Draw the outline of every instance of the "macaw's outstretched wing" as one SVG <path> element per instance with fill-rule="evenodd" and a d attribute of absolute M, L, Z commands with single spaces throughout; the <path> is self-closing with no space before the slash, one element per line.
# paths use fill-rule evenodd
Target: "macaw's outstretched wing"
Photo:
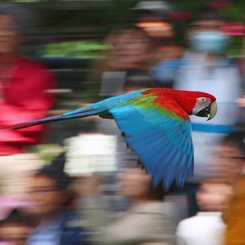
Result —
<path fill-rule="evenodd" d="M 145 168 L 147 173 L 153 177 L 154 185 L 158 185 L 163 180 L 164 187 L 167 191 L 175 179 L 179 185 L 183 185 L 186 175 L 193 175 L 193 148 L 191 136 L 191 124 L 189 120 L 189 116 L 185 113 L 175 101 L 168 98 L 166 98 L 166 107 L 158 104 L 157 105 L 154 96 L 145 96 L 133 99 L 124 105 L 113 108 L 109 111 L 113 116 L 118 126 L 125 136 L 125 140 L 131 148 L 138 156 Z M 174 112 L 171 108 L 175 108 Z"/>

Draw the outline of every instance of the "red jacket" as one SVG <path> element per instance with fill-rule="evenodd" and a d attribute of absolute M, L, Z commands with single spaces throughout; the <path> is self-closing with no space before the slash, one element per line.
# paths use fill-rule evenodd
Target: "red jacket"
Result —
<path fill-rule="evenodd" d="M 13 124 L 22 122 L 26 120 L 38 119 L 46 116 L 49 109 L 53 106 L 55 99 L 53 94 L 46 91 L 56 87 L 56 81 L 53 74 L 43 65 L 35 61 L 23 58 L 21 58 L 18 63 L 9 75 L 9 79 L 5 79 L 4 76 L 0 76 L 0 86 L 2 87 L 0 97 L 3 97 L 3 103 L 0 104 L 0 127 L 9 126 Z M 35 144 L 39 142 L 43 126 L 44 125 L 39 125 L 23 129 L 13 130 L 0 130 L 0 155 L 6 155 L 23 152 L 25 149 L 26 145 Z"/>

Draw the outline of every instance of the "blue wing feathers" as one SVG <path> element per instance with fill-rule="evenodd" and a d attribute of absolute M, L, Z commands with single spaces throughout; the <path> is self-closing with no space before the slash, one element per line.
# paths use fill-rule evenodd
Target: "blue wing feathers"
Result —
<path fill-rule="evenodd" d="M 155 170 L 154 174 L 156 183 L 161 180 L 161 177 L 166 177 L 167 173 L 168 172 L 170 167 L 172 167 L 176 168 L 178 163 L 178 162 L 175 161 L 176 155 L 179 153 L 176 148 L 174 148 L 171 144 L 171 150 L 165 153 L 165 155 L 161 156 L 161 158 L 156 161 L 155 165 L 157 165 L 157 167 Z"/>
<path fill-rule="evenodd" d="M 167 174 L 169 168 L 173 163 L 172 159 L 175 157 L 173 156 L 177 153 L 174 151 L 172 151 L 168 154 L 172 157 L 168 158 L 162 157 L 161 161 L 162 162 L 158 161 L 158 164 L 161 164 L 160 168 L 159 168 L 153 173 L 154 179 L 154 184 L 155 186 L 159 184 L 160 182 L 160 181 L 164 180 L 164 186 L 168 184 L 169 183 L 169 179 L 171 176 Z"/>
<path fill-rule="evenodd" d="M 123 111 L 121 108 L 114 108 L 109 111 L 113 116 L 119 127 L 126 135 L 125 139 L 132 149 L 139 157 L 145 168 L 147 173 L 152 174 L 155 186 L 164 179 L 164 185 L 167 190 L 177 176 L 178 178 L 178 183 L 182 184 L 188 171 L 192 167 L 193 161 L 192 153 L 191 128 L 190 122 L 186 120 L 175 120 L 162 112 L 154 108 L 150 109 L 141 108 L 136 106 L 128 105 Z M 134 118 L 134 120 L 127 120 L 127 117 Z"/>
<path fill-rule="evenodd" d="M 165 190 L 168 190 L 176 178 L 176 176 L 178 172 L 178 168 L 172 168 L 165 176 L 164 180 L 164 184 Z M 184 176 L 181 177 L 184 178 Z"/>
<path fill-rule="evenodd" d="M 144 155 L 150 155 L 153 157 L 149 158 L 148 157 L 148 162 L 145 163 L 146 167 L 149 167 L 151 173 L 157 172 L 157 168 L 159 168 L 159 164 L 160 164 L 164 167 L 167 168 L 168 166 L 164 164 L 165 158 L 166 160 L 166 156 L 164 153 L 169 154 L 167 155 L 171 154 L 172 149 L 172 145 L 170 144 L 168 140 L 164 139 L 161 140 L 152 152 L 148 151 L 144 151 L 141 156 L 144 161 Z"/>
<path fill-rule="evenodd" d="M 143 150 L 142 149 L 142 153 L 141 151 L 140 157 L 143 163 L 145 163 L 145 167 L 149 169 L 149 171 L 147 172 L 153 173 L 158 166 L 157 167 L 155 163 L 161 156 L 162 158 L 162 154 L 161 151 L 165 151 L 165 149 L 168 150 L 167 147 L 163 150 L 163 145 L 161 141 L 160 141 L 155 144 L 155 147 L 149 148 L 151 149 Z M 169 148 L 170 150 L 170 146 L 169 144 Z M 159 152 L 160 150 L 160 154 Z M 136 152 L 137 154 L 137 151 Z"/>
<path fill-rule="evenodd" d="M 176 180 L 177 184 L 182 187 L 183 187 L 186 176 L 189 177 L 193 177 L 193 172 L 194 168 L 193 165 L 194 161 L 193 156 L 193 151 L 190 155 L 190 158 L 192 158 L 192 161 L 189 161 L 187 166 L 186 164 L 181 170 L 180 168 L 180 170 L 177 175 Z"/>
<path fill-rule="evenodd" d="M 139 141 L 137 138 L 138 137 L 131 137 L 127 139 L 130 144 L 133 145 L 133 149 L 142 156 L 143 156 L 143 154 L 148 152 L 151 151 L 152 151 L 156 148 L 160 147 L 161 150 L 163 147 L 163 142 L 164 140 L 167 141 L 165 138 L 160 138 L 156 136 L 158 135 L 152 135 L 152 137 L 147 137 L 141 136 Z M 155 139 L 154 140 L 152 143 L 151 139 Z"/>
<path fill-rule="evenodd" d="M 143 134 L 142 134 L 138 140 L 137 136 L 133 137 L 127 137 L 127 141 L 134 146 L 134 148 L 138 150 L 138 152 L 143 152 L 147 150 L 151 150 L 151 148 L 153 148 L 160 144 L 161 148 L 164 138 L 158 138 L 160 137 L 156 134 L 153 134 L 150 138 L 148 135 L 148 137 Z M 151 140 L 154 140 L 152 143 Z"/>

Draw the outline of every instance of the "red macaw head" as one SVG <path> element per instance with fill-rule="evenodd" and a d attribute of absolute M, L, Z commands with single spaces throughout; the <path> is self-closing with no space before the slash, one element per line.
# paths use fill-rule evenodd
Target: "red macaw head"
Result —
<path fill-rule="evenodd" d="M 191 114 L 201 117 L 208 117 L 207 121 L 208 120 L 211 120 L 216 115 L 217 111 L 217 105 L 216 100 L 212 101 L 213 100 L 209 97 L 198 97 L 197 99 L 196 97 L 196 102 L 194 107 L 192 111 L 193 113 Z"/>
<path fill-rule="evenodd" d="M 178 102 L 183 109 L 190 115 L 194 115 L 200 117 L 208 117 L 207 121 L 208 120 L 210 120 L 215 117 L 218 107 L 217 108 L 216 98 L 212 95 L 207 93 L 194 91 L 181 91 L 175 90 L 175 95 Z"/>

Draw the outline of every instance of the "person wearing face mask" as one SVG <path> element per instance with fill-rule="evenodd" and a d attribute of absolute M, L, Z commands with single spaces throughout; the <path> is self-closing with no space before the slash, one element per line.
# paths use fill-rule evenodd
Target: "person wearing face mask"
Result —
<path fill-rule="evenodd" d="M 222 25 L 222 22 L 218 23 L 214 23 L 219 21 L 214 21 L 200 21 L 195 24 L 194 24 L 193 28 L 190 33 L 189 39 L 190 45 L 193 50 L 193 51 L 201 53 L 201 52 L 206 54 L 211 59 L 212 56 L 221 55 L 225 53 L 229 47 L 229 45 L 231 42 L 231 38 L 223 33 L 219 30 L 214 30 L 220 25 Z M 202 28 L 209 28 L 210 25 L 210 28 L 216 28 L 212 30 L 211 29 L 206 31 L 202 30 Z M 217 26 L 213 26 L 213 24 L 217 24 Z"/>
<path fill-rule="evenodd" d="M 222 137 L 233 129 L 233 125 L 239 121 L 240 117 L 240 110 L 236 103 L 236 99 L 241 97 L 242 93 L 242 82 L 237 64 L 234 60 L 227 58 L 227 53 L 232 41 L 231 36 L 226 35 L 222 30 L 227 23 L 224 17 L 214 9 L 205 8 L 201 12 L 197 14 L 197 18 L 192 22 L 186 36 L 188 42 L 189 48 L 186 52 L 182 60 L 182 65 L 176 75 L 176 80 L 174 86 L 175 89 L 180 89 L 193 91 L 198 90 L 212 94 L 217 98 L 218 108 L 218 112 L 214 120 L 207 123 L 200 119 L 192 118 L 192 127 L 193 131 L 192 135 L 194 146 L 194 177 L 196 181 L 208 176 L 207 165 L 210 154 L 212 154 L 213 148 Z"/>

